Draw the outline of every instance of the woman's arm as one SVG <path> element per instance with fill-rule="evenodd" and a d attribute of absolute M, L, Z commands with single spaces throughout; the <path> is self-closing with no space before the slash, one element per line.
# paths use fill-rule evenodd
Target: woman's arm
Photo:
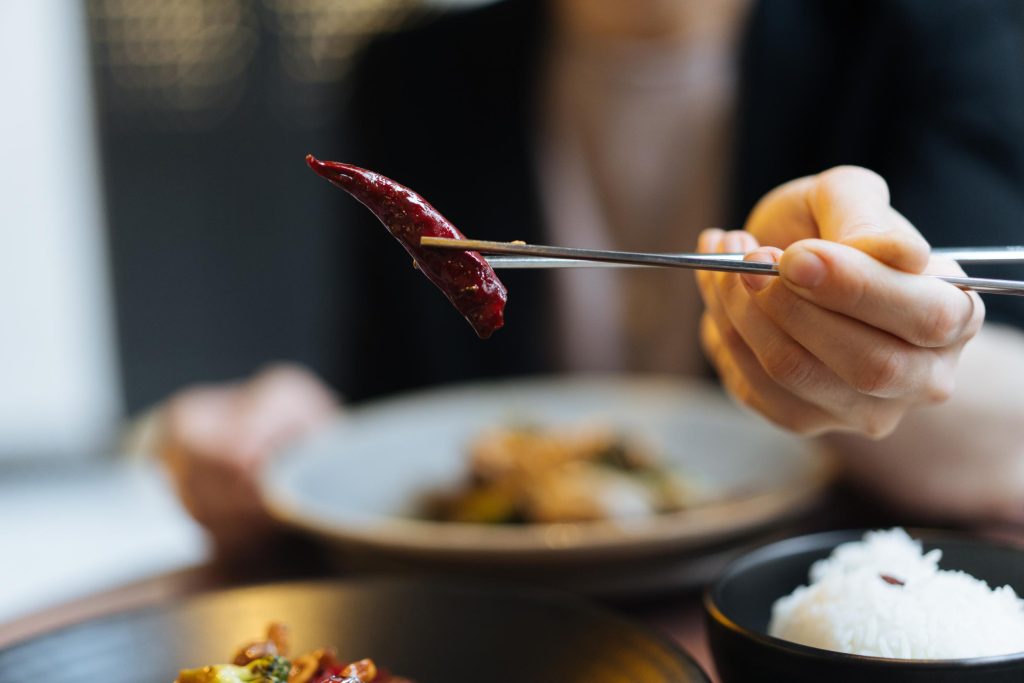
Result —
<path fill-rule="evenodd" d="M 991 519 L 1024 522 L 1024 332 L 991 322 L 979 333 L 985 308 L 979 297 L 913 272 L 956 273 L 957 265 L 928 258 L 927 246 L 910 224 L 889 206 L 885 181 L 862 169 L 842 168 L 788 183 L 765 197 L 752 214 L 745 232 L 705 232 L 701 246 L 706 251 L 755 249 L 748 258 L 779 261 L 781 276 L 775 279 L 706 272 L 697 274 L 707 307 L 702 326 L 702 340 L 727 389 L 740 401 L 791 431 L 824 437 L 839 452 L 851 475 L 911 509 L 950 520 Z M 757 247 L 759 242 L 786 248 Z"/>
<path fill-rule="evenodd" d="M 939 5 L 903 5 L 904 22 L 897 34 L 903 37 L 900 57 L 889 62 L 900 94 L 892 106 L 885 151 L 875 168 L 891 183 L 892 201 L 935 245 L 1000 245 L 1024 242 L 1024 79 L 1024 7 L 1018 2 L 995 0 L 985 3 L 950 2 Z M 937 519 L 956 521 L 998 519 L 1024 524 L 1024 338 L 1024 299 L 1005 296 L 986 297 L 987 321 L 975 339 L 966 346 L 955 374 L 956 390 L 944 405 L 911 409 L 891 436 L 877 442 L 853 435 L 835 434 L 825 438 L 839 453 L 849 477 L 867 485 L 895 503 Z M 1024 279 L 1022 267 L 971 270 L 973 274 Z"/>
<path fill-rule="evenodd" d="M 975 338 L 957 332 L 965 319 L 954 292 L 937 298 L 912 293 L 892 280 L 884 292 L 869 286 L 891 272 L 875 270 L 876 278 L 841 277 L 840 270 L 858 259 L 829 244 L 837 258 L 829 263 L 848 294 L 829 301 L 812 291 L 789 286 L 786 275 L 763 291 L 753 291 L 736 278 L 700 275 L 709 313 L 704 325 L 705 344 L 732 392 L 791 429 L 812 433 L 831 432 L 824 438 L 838 450 L 850 475 L 910 509 L 949 519 L 997 518 L 1024 521 L 1024 348 L 1024 299 L 1002 296 L 986 297 L 987 321 Z M 733 235 L 731 248 L 768 244 L 794 252 L 799 240 L 816 237 L 842 242 L 849 236 L 843 221 L 877 230 L 873 240 L 852 245 L 899 270 L 920 270 L 922 252 L 906 230 L 912 222 L 933 245 L 1014 245 L 1024 241 L 1024 80 L 1024 5 L 1010 1 L 886 4 L 875 50 L 888 51 L 878 74 L 879 120 L 866 125 L 873 137 L 862 145 L 863 159 L 889 183 L 887 187 L 870 179 L 841 178 L 844 188 L 822 188 L 821 175 L 796 182 L 816 187 L 802 193 L 791 183 L 764 198 L 746 225 L 753 236 Z M 836 312 L 875 331 L 847 324 L 847 334 L 817 308 Z M 1024 269 L 1000 267 L 997 271 L 976 270 L 972 274 L 1012 278 L 1024 277 Z M 818 322 L 812 330 L 800 330 L 797 308 L 814 313 Z M 952 330 L 950 340 L 920 334 L 930 320 L 934 330 Z M 766 324 L 753 324 L 767 315 L 777 334 L 763 334 Z M 792 253 L 782 258 L 783 270 L 794 271 Z M 761 258 L 780 258 L 780 251 L 766 250 Z M 853 196 L 853 203 L 843 201 L 836 192 Z M 926 270 L 952 267 L 934 262 Z M 882 318 L 882 311 L 891 311 L 897 319 Z M 705 237 L 706 250 L 718 246 Z"/>
<path fill-rule="evenodd" d="M 849 476 L 908 509 L 944 521 L 996 520 L 1024 524 L 1024 347 L 1024 333 L 1012 327 L 988 323 L 963 352 L 957 375 L 957 389 L 946 404 L 911 411 L 889 438 L 876 441 L 850 434 L 832 434 L 824 439 L 838 453 Z"/>

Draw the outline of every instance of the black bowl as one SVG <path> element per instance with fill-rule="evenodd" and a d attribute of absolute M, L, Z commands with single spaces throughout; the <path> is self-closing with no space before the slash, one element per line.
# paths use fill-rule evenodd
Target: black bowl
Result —
<path fill-rule="evenodd" d="M 0 651 L 0 683 L 79 683 L 90 680 L 105 683 L 170 683 L 181 669 L 225 661 L 244 643 L 261 634 L 270 620 L 287 622 L 293 637 L 293 649 L 300 652 L 323 646 L 334 646 L 344 659 L 370 657 L 391 670 L 422 683 L 613 683 L 624 681 L 651 683 L 708 683 L 709 679 L 681 649 L 659 636 L 581 600 L 545 591 L 420 581 L 362 580 L 279 584 L 222 591 L 154 609 L 130 612 L 73 626 Z"/>
<path fill-rule="evenodd" d="M 953 660 L 903 660 L 851 655 L 800 645 L 766 635 L 773 602 L 808 581 L 808 572 L 812 562 L 825 557 L 839 544 L 862 538 L 864 531 L 837 531 L 798 537 L 767 545 L 735 560 L 705 594 L 704 607 L 713 658 L 723 683 L 782 681 L 789 683 L 864 683 L 1022 683 L 1024 679 L 1024 653 L 1003 656 Z M 1020 594 L 1024 594 L 1024 550 L 1003 546 L 944 532 L 911 533 L 923 541 L 925 550 L 942 549 L 941 568 L 963 570 L 995 586 L 1010 585 Z"/>

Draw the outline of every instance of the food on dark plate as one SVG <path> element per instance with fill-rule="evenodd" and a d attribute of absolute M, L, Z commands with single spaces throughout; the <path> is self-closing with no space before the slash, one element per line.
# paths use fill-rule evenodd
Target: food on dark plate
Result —
<path fill-rule="evenodd" d="M 408 679 L 395 676 L 377 666 L 372 660 L 366 659 L 350 662 L 341 662 L 331 649 L 319 649 L 289 660 L 288 655 L 289 650 L 287 629 L 281 624 L 274 623 L 269 626 L 266 638 L 244 645 L 235 655 L 231 664 L 221 664 L 181 671 L 175 683 L 414 683 Z"/>
<path fill-rule="evenodd" d="M 344 163 L 319 160 L 308 154 L 306 160 L 312 170 L 350 194 L 374 213 L 413 258 L 415 264 L 447 297 L 472 326 L 480 338 L 486 339 L 504 324 L 503 314 L 507 298 L 506 289 L 486 260 L 476 251 L 445 251 L 420 247 L 420 238 L 426 236 L 465 239 L 463 234 L 421 196 L 400 184 L 380 174 Z"/>
<path fill-rule="evenodd" d="M 424 507 L 426 516 L 439 521 L 500 524 L 572 522 L 639 517 L 684 509 L 700 499 L 700 491 L 692 480 L 660 463 L 655 450 L 651 445 L 629 438 L 602 423 L 556 428 L 518 427 L 495 428 L 482 433 L 469 446 L 469 475 L 464 484 L 454 490 L 434 492 L 427 497 Z"/>

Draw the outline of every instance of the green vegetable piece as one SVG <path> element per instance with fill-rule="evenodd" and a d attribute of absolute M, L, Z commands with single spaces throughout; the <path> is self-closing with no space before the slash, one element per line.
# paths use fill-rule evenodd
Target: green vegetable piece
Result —
<path fill-rule="evenodd" d="M 507 492 L 496 488 L 482 488 L 467 492 L 455 504 L 450 511 L 449 520 L 457 522 L 491 524 L 509 523 L 515 520 L 517 513 L 515 501 Z"/>
<path fill-rule="evenodd" d="M 287 683 L 291 667 L 291 663 L 285 658 L 277 656 L 268 656 L 253 661 L 246 666 L 224 665 L 218 665 L 183 671 L 179 674 L 177 683 Z"/>

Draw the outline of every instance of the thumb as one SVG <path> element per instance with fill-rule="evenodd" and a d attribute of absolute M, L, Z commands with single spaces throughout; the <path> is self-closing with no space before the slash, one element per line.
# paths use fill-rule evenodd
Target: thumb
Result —
<path fill-rule="evenodd" d="M 891 207 L 888 186 L 882 177 L 867 169 L 851 166 L 840 166 L 817 175 L 815 184 L 808 188 L 808 203 L 822 238 L 851 246 L 894 268 L 911 273 L 921 273 L 929 261 L 930 248 L 927 242 L 910 222 Z"/>

